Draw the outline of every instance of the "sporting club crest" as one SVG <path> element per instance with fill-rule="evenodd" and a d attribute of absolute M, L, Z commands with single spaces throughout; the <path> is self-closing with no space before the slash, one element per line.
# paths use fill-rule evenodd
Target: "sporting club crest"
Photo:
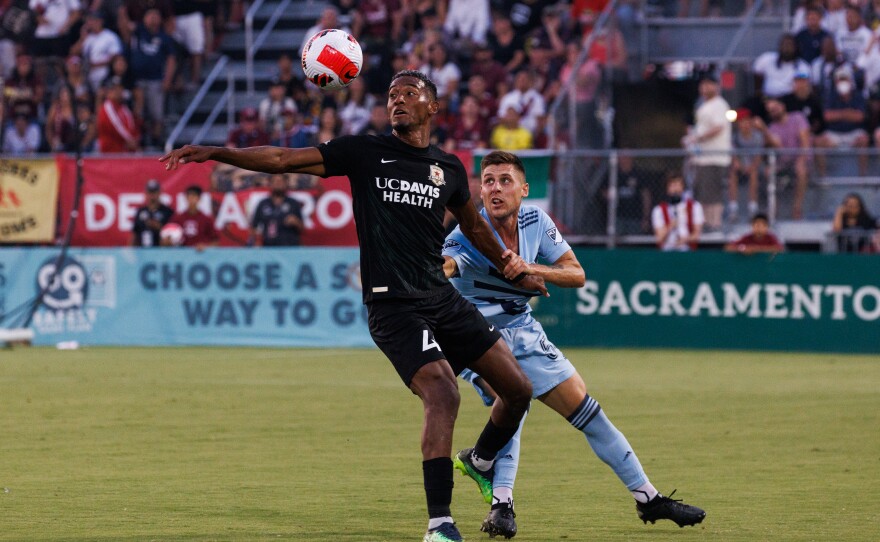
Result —
<path fill-rule="evenodd" d="M 445 181 L 443 169 L 436 165 L 430 165 L 430 170 L 429 179 L 434 185 L 438 186 L 445 185 Z"/>
<path fill-rule="evenodd" d="M 553 241 L 554 245 L 558 245 L 563 241 L 562 237 L 560 233 L 556 227 L 549 229 L 545 232 L 548 237 Z"/>

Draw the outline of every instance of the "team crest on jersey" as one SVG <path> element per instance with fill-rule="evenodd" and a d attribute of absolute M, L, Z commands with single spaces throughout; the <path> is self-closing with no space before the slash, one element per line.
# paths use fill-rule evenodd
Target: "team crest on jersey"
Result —
<path fill-rule="evenodd" d="M 459 243 L 455 241 L 450 239 L 445 242 L 443 246 L 443 249 L 456 250 L 456 251 L 460 250 L 462 245 Z"/>
<path fill-rule="evenodd" d="M 438 166 L 434 165 L 430 165 L 430 172 L 429 179 L 434 185 L 438 186 L 445 185 L 445 181 L 443 169 Z"/>
<path fill-rule="evenodd" d="M 550 229 L 545 232 L 552 241 L 556 245 L 560 244 L 563 240 L 561 234 L 556 227 Z"/>

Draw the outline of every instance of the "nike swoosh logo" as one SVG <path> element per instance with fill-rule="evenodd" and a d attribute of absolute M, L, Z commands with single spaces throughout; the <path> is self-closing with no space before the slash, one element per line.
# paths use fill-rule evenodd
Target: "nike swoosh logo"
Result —
<path fill-rule="evenodd" d="M 490 332 L 495 330 L 495 326 L 493 325 L 492 324 L 489 328 L 489 330 Z"/>
<path fill-rule="evenodd" d="M 383 164 L 395 162 L 398 160 L 390 160 L 382 159 L 379 161 Z"/>

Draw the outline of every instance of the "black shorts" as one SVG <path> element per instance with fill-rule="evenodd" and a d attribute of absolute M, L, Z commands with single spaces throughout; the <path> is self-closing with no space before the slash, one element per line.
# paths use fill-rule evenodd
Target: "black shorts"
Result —
<path fill-rule="evenodd" d="M 435 296 L 417 299 L 394 299 L 370 302 L 368 306 L 370 332 L 375 343 L 391 361 L 404 383 L 409 387 L 412 379 L 420 368 L 428 363 L 446 358 L 456 375 L 488 351 L 501 336 L 499 331 L 488 323 L 476 308 L 450 285 Z"/>

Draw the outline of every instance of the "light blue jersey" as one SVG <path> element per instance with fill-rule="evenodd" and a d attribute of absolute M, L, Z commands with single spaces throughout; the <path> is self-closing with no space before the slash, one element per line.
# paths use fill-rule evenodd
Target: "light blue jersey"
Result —
<path fill-rule="evenodd" d="M 456 260 L 459 276 L 450 280 L 464 297 L 474 304 L 491 324 L 496 325 L 532 385 L 534 398 L 544 395 L 576 374 L 575 368 L 547 337 L 540 323 L 532 317 L 528 300 L 537 293 L 518 289 L 505 280 L 484 255 L 478 252 L 457 227 L 447 238 L 441 253 Z M 566 419 L 585 435 L 593 451 L 611 467 L 628 489 L 634 491 L 648 483 L 648 479 L 625 437 L 612 425 L 596 401 L 587 394 L 579 408 Z M 529 265 L 541 258 L 551 264 L 569 251 L 570 247 L 548 215 L 538 207 L 523 204 L 518 214 L 519 236 L 519 254 Z M 493 497 L 499 498 L 501 488 L 513 488 L 518 467 L 523 417 L 518 431 L 498 454 L 494 464 Z M 478 374 L 466 369 L 459 376 L 472 384 L 487 406 L 494 402 L 477 383 Z M 489 222 L 490 227 L 500 242 L 500 237 Z M 487 216 L 484 208 L 480 214 Z"/>
<path fill-rule="evenodd" d="M 457 227 L 446 239 L 442 254 L 455 260 L 460 274 L 450 281 L 461 294 L 475 305 L 489 322 L 503 328 L 522 326 L 533 321 L 528 300 L 539 294 L 517 288 L 504 279 L 487 258 L 477 250 Z M 518 216 L 519 238 L 519 256 L 528 263 L 536 263 L 539 257 L 551 264 L 571 249 L 550 217 L 539 207 L 531 205 L 521 205 Z M 501 238 L 489 222 L 490 228 L 501 244 Z M 482 209 L 480 213 L 488 220 L 486 210 Z"/>
<path fill-rule="evenodd" d="M 475 305 L 491 324 L 497 325 L 509 347 L 532 384 L 534 397 L 543 395 L 575 374 L 574 367 L 546 336 L 542 327 L 532 316 L 528 300 L 537 293 L 518 289 L 510 284 L 457 228 L 447 238 L 442 254 L 456 260 L 459 276 L 450 280 L 463 296 Z M 536 206 L 522 205 L 518 214 L 519 234 L 519 255 L 528 263 L 535 263 L 539 257 L 551 264 L 571 249 L 548 215 Z M 466 369 L 459 376 L 473 384 L 477 375 Z M 488 404 L 492 401 L 475 385 L 483 400 Z M 486 210 L 480 211 L 486 218 Z"/>

